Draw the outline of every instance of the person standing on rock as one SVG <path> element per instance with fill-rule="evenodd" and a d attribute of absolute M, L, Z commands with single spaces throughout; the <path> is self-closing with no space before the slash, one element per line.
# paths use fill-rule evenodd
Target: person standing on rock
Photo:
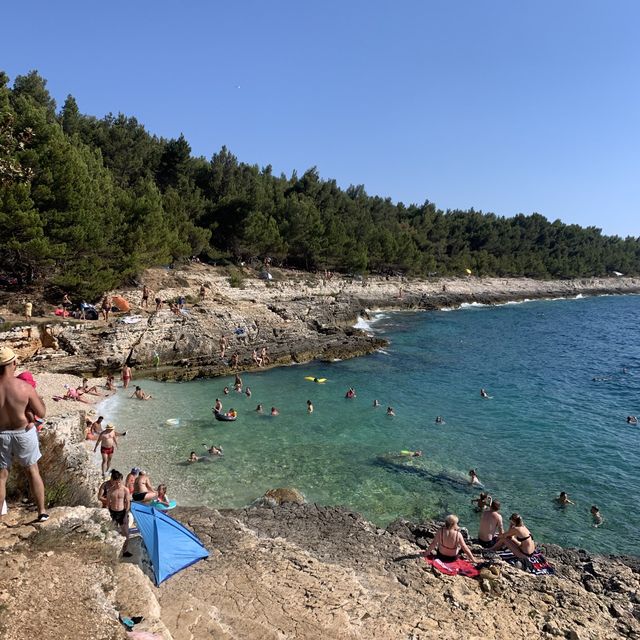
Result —
<path fill-rule="evenodd" d="M 127 551 L 129 536 L 129 530 L 128 517 L 131 501 L 131 497 L 129 492 L 122 482 L 123 476 L 119 471 L 112 472 L 112 479 L 113 485 L 107 494 L 107 506 L 112 520 L 116 525 L 121 533 L 125 538 L 125 542 L 123 548 L 123 557 L 130 557 L 131 553 Z"/>
<path fill-rule="evenodd" d="M 117 447 L 117 437 L 113 425 L 108 424 L 98 438 L 94 447 L 94 453 L 100 444 L 101 449 L 102 463 L 102 477 L 104 478 L 110 467 L 112 457 Z"/>
<path fill-rule="evenodd" d="M 104 318 L 105 322 L 109 322 L 108 321 L 109 314 L 111 310 L 112 303 L 111 299 L 108 294 L 105 294 L 102 301 L 101 306 L 102 313 Z"/>
<path fill-rule="evenodd" d="M 4 504 L 6 493 L 6 484 L 13 457 L 26 469 L 32 496 L 37 505 L 39 522 L 46 521 L 49 517 L 45 510 L 45 492 L 37 461 L 41 458 L 36 427 L 27 417 L 27 413 L 44 418 L 46 414 L 45 404 L 30 384 L 15 377 L 15 371 L 17 364 L 17 357 L 13 350 L 3 346 L 0 350 L 0 505 Z"/>
<path fill-rule="evenodd" d="M 143 287 L 141 305 L 139 306 L 146 308 L 148 308 L 148 302 L 149 296 L 151 292 L 145 284 Z"/>
<path fill-rule="evenodd" d="M 125 363 L 123 366 L 121 375 L 123 383 L 123 387 L 126 389 L 128 385 L 132 378 L 132 369 Z"/>
<path fill-rule="evenodd" d="M 30 301 L 25 301 L 24 307 L 24 311 L 25 321 L 27 322 L 31 322 L 33 305 Z"/>
<path fill-rule="evenodd" d="M 203 302 L 204 302 L 206 294 L 206 290 L 204 285 L 203 283 L 200 287 L 199 292 L 200 301 Z"/>
<path fill-rule="evenodd" d="M 224 334 L 220 337 L 219 341 L 220 355 L 221 359 L 224 359 L 228 342 L 227 338 Z"/>

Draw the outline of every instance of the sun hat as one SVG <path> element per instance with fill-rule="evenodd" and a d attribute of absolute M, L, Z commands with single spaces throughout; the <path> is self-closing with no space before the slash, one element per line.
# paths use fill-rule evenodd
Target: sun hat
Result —
<path fill-rule="evenodd" d="M 109 431 L 114 430 L 114 426 L 111 424 L 107 424 L 105 428 L 105 431 Z"/>
<path fill-rule="evenodd" d="M 36 382 L 32 374 L 28 371 L 25 371 L 21 373 L 16 377 L 26 382 L 31 385 L 35 390 L 36 386 Z"/>
<path fill-rule="evenodd" d="M 0 367 L 12 363 L 16 358 L 16 354 L 11 348 L 7 347 L 2 347 L 0 350 Z"/>

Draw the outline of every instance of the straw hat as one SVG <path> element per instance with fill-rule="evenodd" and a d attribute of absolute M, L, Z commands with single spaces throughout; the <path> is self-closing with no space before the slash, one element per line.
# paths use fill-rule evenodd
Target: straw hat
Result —
<path fill-rule="evenodd" d="M 107 424 L 104 430 L 107 431 L 113 431 L 115 427 L 111 424 Z"/>
<path fill-rule="evenodd" d="M 0 350 L 0 367 L 12 363 L 16 358 L 16 354 L 11 348 L 7 347 L 2 347 Z"/>

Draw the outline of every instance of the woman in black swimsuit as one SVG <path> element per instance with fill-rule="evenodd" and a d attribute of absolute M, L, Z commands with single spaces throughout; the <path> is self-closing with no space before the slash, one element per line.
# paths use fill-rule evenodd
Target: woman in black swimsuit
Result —
<path fill-rule="evenodd" d="M 431 553 L 437 549 L 436 557 L 444 562 L 453 562 L 458 559 L 458 556 L 461 551 L 466 555 L 470 562 L 477 562 L 475 558 L 465 542 L 458 526 L 458 516 L 451 514 L 446 517 L 444 526 L 439 529 L 434 539 L 427 550 L 427 553 Z"/>
<path fill-rule="evenodd" d="M 528 528 L 524 525 L 522 517 L 517 513 L 513 513 L 510 518 L 510 526 L 508 530 L 499 536 L 498 543 L 490 550 L 495 551 L 505 548 L 507 548 L 513 552 L 515 556 L 521 559 L 528 559 L 535 551 L 536 545 Z"/>

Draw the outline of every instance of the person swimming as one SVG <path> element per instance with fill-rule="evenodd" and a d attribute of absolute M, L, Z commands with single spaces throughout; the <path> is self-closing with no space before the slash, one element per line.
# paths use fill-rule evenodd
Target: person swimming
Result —
<path fill-rule="evenodd" d="M 565 506 L 570 504 L 574 504 L 569 498 L 566 492 L 562 491 L 555 499 L 555 503 L 556 502 L 561 506 Z"/>
<path fill-rule="evenodd" d="M 441 416 L 437 416 L 435 420 L 435 423 L 438 424 L 446 424 L 444 418 Z"/>
<path fill-rule="evenodd" d="M 224 395 L 228 395 L 230 392 L 229 387 L 227 386 L 225 386 L 223 390 Z"/>
<path fill-rule="evenodd" d="M 389 416 L 394 416 L 396 415 L 393 409 L 393 407 L 389 406 L 388 406 L 386 411 L 386 415 Z"/>
<path fill-rule="evenodd" d="M 480 485 L 482 484 L 479 479 L 475 470 L 476 469 L 472 469 L 468 471 L 469 479 L 469 484 L 474 485 Z"/>
<path fill-rule="evenodd" d="M 279 411 L 276 407 L 272 407 L 270 413 L 271 416 L 277 416 L 279 415 Z"/>
<path fill-rule="evenodd" d="M 599 527 L 603 522 L 603 518 L 598 507 L 599 506 L 594 505 L 592 506 L 591 507 L 590 512 L 592 516 L 594 524 L 594 527 Z"/>
<path fill-rule="evenodd" d="M 481 388 L 480 392 L 480 396 L 483 398 L 488 398 L 490 397 L 486 390 L 483 388 Z"/>
<path fill-rule="evenodd" d="M 263 411 L 263 404 L 261 403 L 259 403 L 256 408 L 255 411 L 259 413 L 262 413 Z"/>
<path fill-rule="evenodd" d="M 356 393 L 354 388 L 352 387 L 346 392 L 345 397 L 345 398 L 352 399 L 356 397 Z"/>
<path fill-rule="evenodd" d="M 474 506 L 474 511 L 481 512 L 490 507 L 492 503 L 492 497 L 485 492 L 481 492 L 478 498 L 471 501 Z"/>
<path fill-rule="evenodd" d="M 200 459 L 199 455 L 198 457 L 195 451 L 192 451 L 187 461 L 189 463 L 191 463 L 198 462 Z"/>
<path fill-rule="evenodd" d="M 639 424 L 638 423 L 638 419 L 636 416 L 632 415 L 629 415 L 626 420 L 628 424 L 635 425 Z"/>
<path fill-rule="evenodd" d="M 307 411 L 309 414 L 313 413 L 314 409 L 314 407 L 311 401 L 309 400 L 307 400 Z"/>
<path fill-rule="evenodd" d="M 206 444 L 203 444 L 207 449 L 208 454 L 211 456 L 222 456 L 224 455 L 222 446 L 211 445 L 209 448 Z"/>
<path fill-rule="evenodd" d="M 250 387 L 247 386 L 245 391 L 245 395 L 249 398 L 251 397 L 252 393 Z"/>
<path fill-rule="evenodd" d="M 380 402 L 376 399 L 374 399 L 373 403 L 373 407 L 376 408 L 380 406 Z"/>

